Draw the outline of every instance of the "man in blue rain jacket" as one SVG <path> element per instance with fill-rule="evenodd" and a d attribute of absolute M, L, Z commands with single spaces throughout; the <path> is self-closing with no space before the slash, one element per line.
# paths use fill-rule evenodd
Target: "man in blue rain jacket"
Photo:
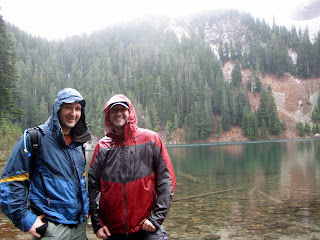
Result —
<path fill-rule="evenodd" d="M 14 224 L 18 228 L 33 235 L 33 239 L 39 238 L 46 239 L 86 239 L 86 223 L 89 207 L 86 185 L 86 162 L 82 147 L 91 137 L 86 126 L 85 117 L 85 101 L 79 92 L 71 88 L 65 88 L 59 92 L 53 106 L 53 112 L 45 124 L 39 126 L 37 132 L 39 146 L 38 150 L 33 152 L 28 131 L 18 140 L 3 171 L 0 182 L 0 204 L 1 210 Z"/>

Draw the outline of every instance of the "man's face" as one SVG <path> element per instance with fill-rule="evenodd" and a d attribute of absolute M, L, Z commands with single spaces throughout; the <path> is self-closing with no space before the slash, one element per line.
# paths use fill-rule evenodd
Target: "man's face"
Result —
<path fill-rule="evenodd" d="M 129 117 L 129 110 L 125 107 L 121 105 L 115 105 L 114 107 L 110 109 L 110 120 L 113 125 L 114 126 L 116 130 L 123 127 L 124 125 L 127 121 Z"/>
<path fill-rule="evenodd" d="M 76 102 L 77 103 L 64 103 L 58 113 L 58 114 L 60 125 L 62 129 L 65 134 L 69 134 L 72 127 L 73 128 L 79 120 L 81 116 L 81 107 L 80 103 Z"/>

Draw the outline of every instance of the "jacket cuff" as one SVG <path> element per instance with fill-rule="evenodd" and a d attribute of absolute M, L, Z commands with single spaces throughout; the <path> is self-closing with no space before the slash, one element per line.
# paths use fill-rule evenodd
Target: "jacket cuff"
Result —
<path fill-rule="evenodd" d="M 99 219 L 101 218 L 94 219 L 93 215 L 92 214 L 91 219 L 93 227 L 93 230 L 95 234 L 96 234 L 98 230 L 104 226 L 105 226 L 101 220 Z"/>
<path fill-rule="evenodd" d="M 146 218 L 155 226 L 156 230 L 160 228 L 160 224 L 156 221 L 150 218 L 150 217 Z"/>
<path fill-rule="evenodd" d="M 32 227 L 36 220 L 37 217 L 38 216 L 28 211 L 24 217 L 22 218 L 20 222 L 16 227 L 25 232 L 29 231 L 31 227 Z"/>

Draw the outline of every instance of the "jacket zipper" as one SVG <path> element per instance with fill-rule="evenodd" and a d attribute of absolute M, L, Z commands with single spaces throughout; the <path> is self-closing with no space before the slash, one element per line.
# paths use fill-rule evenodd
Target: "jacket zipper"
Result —
<path fill-rule="evenodd" d="M 40 177 L 44 191 L 46 199 L 47 199 L 48 207 L 50 207 L 50 200 L 46 186 L 44 180 L 42 172 L 39 172 L 40 176 Z"/>
<path fill-rule="evenodd" d="M 76 179 L 78 182 L 78 196 L 76 195 L 77 200 L 80 200 L 81 201 L 80 205 L 81 204 L 83 210 L 84 204 L 82 196 L 82 192 L 81 183 L 76 165 L 73 159 L 70 155 L 69 153 L 69 155 L 70 157 L 74 167 L 74 174 L 76 175 Z M 79 222 L 80 222 L 80 217 L 82 213 L 82 211 L 80 212 L 79 213 L 77 217 Z"/>
<path fill-rule="evenodd" d="M 126 189 L 126 172 L 124 168 L 123 169 L 123 178 L 124 176 L 123 181 L 124 181 L 123 183 L 124 199 L 124 206 L 125 210 L 124 208 L 125 219 L 126 235 L 127 237 L 129 234 L 129 229 L 127 217 L 127 206 Z M 127 158 L 126 153 L 126 151 L 124 151 L 125 143 L 123 139 L 122 143 L 122 147 L 124 152 L 123 153 L 125 154 L 124 159 L 125 161 L 124 166 L 125 166 Z"/>
<path fill-rule="evenodd" d="M 76 194 L 76 199 L 81 201 L 82 207 L 82 209 L 84 205 L 82 193 L 81 184 L 75 162 L 74 162 L 73 158 L 70 153 L 69 150 L 66 150 L 66 153 L 64 150 L 63 152 L 65 156 L 73 165 L 74 171 L 73 171 L 76 176 L 76 180 L 78 181 L 78 185 L 79 195 Z M 75 217 L 77 217 L 77 221 L 80 221 L 80 217 L 83 211 L 82 211 Z M 73 149 L 74 153 L 76 150 L 77 149 Z M 70 147 L 69 148 L 70 150 Z"/>
<path fill-rule="evenodd" d="M 129 235 L 128 230 L 127 214 L 127 205 L 126 192 L 126 188 L 125 183 L 123 184 L 124 196 L 125 211 L 125 219 L 126 233 L 127 237 Z"/>

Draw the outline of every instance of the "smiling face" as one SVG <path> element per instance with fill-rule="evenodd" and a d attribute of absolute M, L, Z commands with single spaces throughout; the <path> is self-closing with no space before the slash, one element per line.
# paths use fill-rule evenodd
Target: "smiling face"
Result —
<path fill-rule="evenodd" d="M 116 105 L 111 108 L 109 114 L 110 116 L 110 120 L 113 125 L 116 132 L 121 135 L 123 134 L 123 127 L 127 121 L 129 117 L 129 110 L 125 107 L 121 105 Z"/>
<path fill-rule="evenodd" d="M 64 103 L 58 113 L 59 121 L 64 134 L 70 134 L 70 130 L 74 127 L 79 120 L 81 116 L 81 107 L 80 103 L 76 102 L 74 103 Z"/>

